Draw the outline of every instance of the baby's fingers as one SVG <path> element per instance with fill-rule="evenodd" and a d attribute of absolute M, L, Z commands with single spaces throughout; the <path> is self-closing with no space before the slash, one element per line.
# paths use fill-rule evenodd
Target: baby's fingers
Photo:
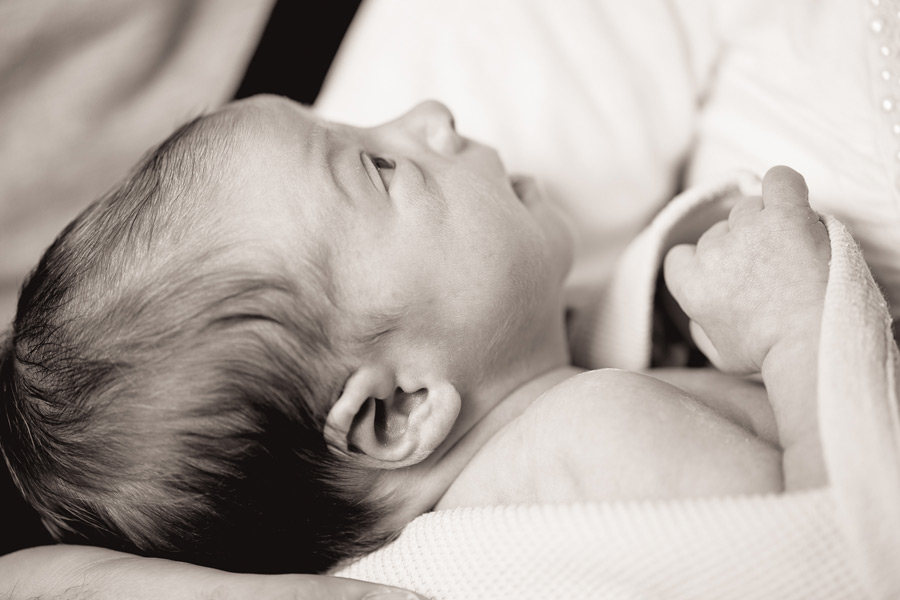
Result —
<path fill-rule="evenodd" d="M 787 166 L 776 166 L 769 169 L 762 180 L 762 192 L 763 202 L 766 207 L 781 203 L 804 207 L 809 206 L 807 185 L 802 175 Z"/>
<path fill-rule="evenodd" d="M 697 347 L 717 369 L 725 371 L 728 367 L 722 363 L 722 359 L 718 351 L 702 327 L 695 321 L 691 320 L 689 323 L 689 331 L 694 342 Z"/>
<path fill-rule="evenodd" d="M 729 233 L 730 227 L 728 221 L 723 220 L 716 223 L 709 227 L 700 237 L 696 243 L 695 255 L 698 252 L 703 253 L 705 247 L 708 247 L 711 242 Z"/>
<path fill-rule="evenodd" d="M 728 220 L 729 229 L 734 229 L 742 221 L 746 218 L 754 215 L 758 215 L 763 209 L 763 201 L 761 197 L 757 196 L 750 196 L 742 199 L 736 203 L 729 213 Z"/>
<path fill-rule="evenodd" d="M 666 286 L 673 297 L 685 311 L 686 292 L 694 272 L 695 264 L 696 246 L 692 244 L 679 244 L 669 250 L 665 257 L 663 265 L 663 273 Z"/>

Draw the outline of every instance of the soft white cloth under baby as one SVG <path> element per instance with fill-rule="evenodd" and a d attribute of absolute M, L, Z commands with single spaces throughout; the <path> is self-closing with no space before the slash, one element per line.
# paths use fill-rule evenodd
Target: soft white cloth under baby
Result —
<path fill-rule="evenodd" d="M 411 523 L 394 543 L 335 572 L 339 575 L 398 585 L 439 599 L 508 598 L 899 598 L 900 592 L 900 418 L 898 414 L 898 350 L 891 333 L 887 306 L 848 230 L 837 220 L 824 216 L 831 240 L 832 257 L 823 318 L 818 379 L 820 425 L 830 484 L 827 489 L 792 494 L 671 501 L 596 503 L 469 508 L 427 513 Z M 609 286 L 598 300 L 592 333 L 577 341 L 581 363 L 634 369 L 646 367 L 650 354 L 651 305 L 657 272 L 665 251 L 676 243 L 693 240 L 706 226 L 726 215 L 733 199 L 741 193 L 758 193 L 758 179 L 742 175 L 685 192 L 671 202 L 627 250 Z"/>

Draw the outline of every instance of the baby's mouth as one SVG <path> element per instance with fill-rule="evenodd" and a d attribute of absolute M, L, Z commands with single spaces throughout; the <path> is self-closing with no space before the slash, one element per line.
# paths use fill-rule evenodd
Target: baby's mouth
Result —
<path fill-rule="evenodd" d="M 509 180 L 512 190 L 521 202 L 526 203 L 533 199 L 537 192 L 536 183 L 535 179 L 531 176 L 520 174 L 510 174 Z"/>
<path fill-rule="evenodd" d="M 513 191 L 520 201 L 523 201 L 523 196 L 525 192 L 525 178 L 523 175 L 515 174 L 511 174 L 509 177 L 509 181 Z"/>

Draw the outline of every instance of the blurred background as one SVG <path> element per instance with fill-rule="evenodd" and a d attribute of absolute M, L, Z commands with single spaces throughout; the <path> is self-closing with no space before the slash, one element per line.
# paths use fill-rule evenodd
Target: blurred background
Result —
<path fill-rule="evenodd" d="M 360 5 L 360 0 L 333 0 L 313 4 L 291 0 L 49 0 L 5 0 L 0 3 L 0 273 L 0 329 L 11 321 L 20 282 L 58 232 L 92 200 L 114 185 L 145 151 L 169 135 L 178 125 L 229 100 L 264 92 L 279 94 L 312 104 L 349 24 Z"/>

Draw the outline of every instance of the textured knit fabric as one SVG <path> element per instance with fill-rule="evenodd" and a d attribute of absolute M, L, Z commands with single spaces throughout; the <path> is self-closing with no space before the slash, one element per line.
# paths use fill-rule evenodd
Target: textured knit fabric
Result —
<path fill-rule="evenodd" d="M 440 599 L 507 598 L 900 598 L 900 467 L 900 421 L 897 394 L 898 351 L 892 337 L 887 306 L 847 228 L 834 218 L 824 217 L 833 251 L 822 326 L 818 384 L 821 433 L 830 487 L 800 494 L 666 501 L 466 508 L 421 515 L 393 544 L 337 571 L 339 575 L 403 586 Z M 649 360 L 651 308 L 656 274 L 666 250 L 676 243 L 695 241 L 703 225 L 725 217 L 735 197 L 758 191 L 758 179 L 746 174 L 687 191 L 669 204 L 626 251 L 604 294 L 596 299 L 593 334 L 582 339 L 580 350 L 585 361 L 639 369 Z"/>
<path fill-rule="evenodd" d="M 826 491 L 798 495 L 714 499 L 688 502 L 545 505 L 456 509 L 426 514 L 410 524 L 396 543 L 339 571 L 338 575 L 398 585 L 441 600 L 510 599 L 625 599 L 644 598 L 841 599 L 866 598 L 863 587 L 851 568 L 847 545 L 839 532 L 832 499 Z"/>

